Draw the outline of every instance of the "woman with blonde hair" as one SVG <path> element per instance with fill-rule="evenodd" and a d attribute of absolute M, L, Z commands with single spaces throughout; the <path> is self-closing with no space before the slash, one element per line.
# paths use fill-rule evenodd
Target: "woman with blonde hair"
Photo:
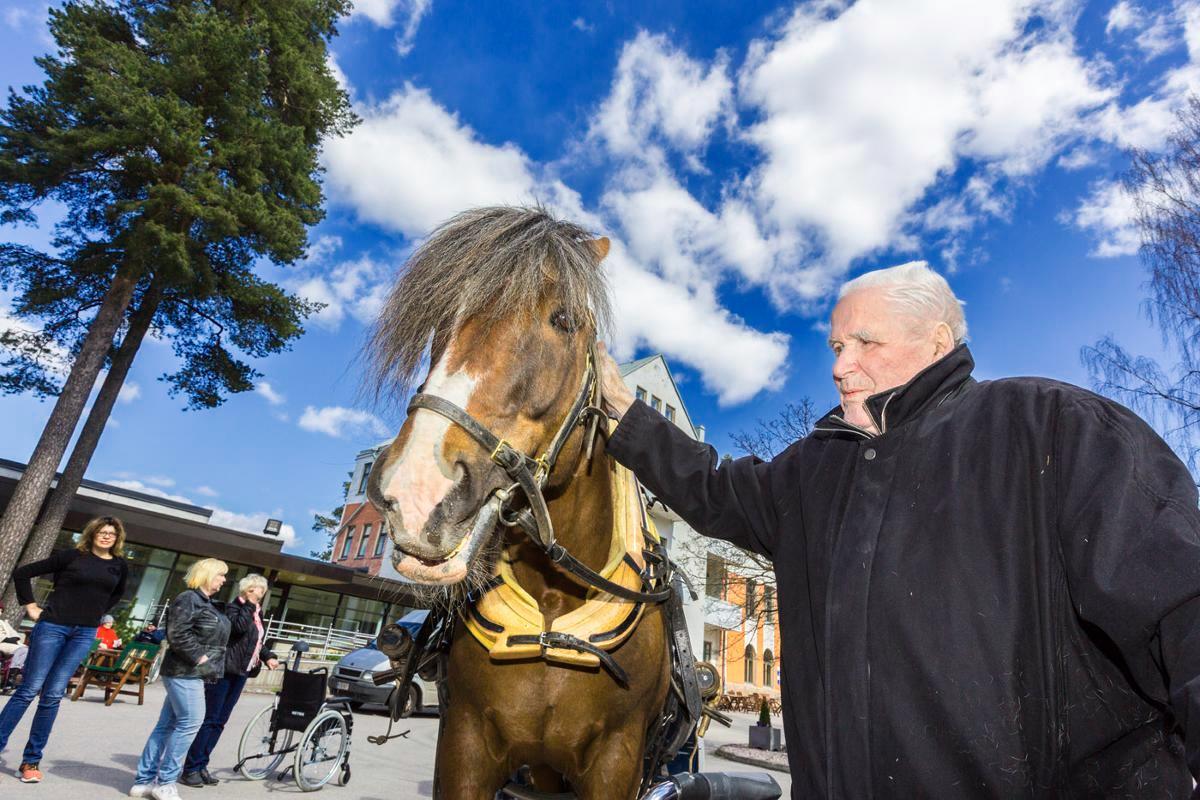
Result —
<path fill-rule="evenodd" d="M 196 787 L 220 783 L 207 769 L 211 754 L 216 745 L 248 679 L 257 676 L 264 664 L 271 670 L 279 666 L 276 656 L 267 645 L 261 611 L 263 601 L 269 590 L 268 582 L 262 575 L 251 573 L 242 578 L 238 585 L 238 596 L 224 607 L 232 625 L 225 659 L 225 673 L 218 681 L 205 686 L 206 711 L 203 724 L 188 753 L 180 782 L 187 786 Z"/>
<path fill-rule="evenodd" d="M 167 640 L 169 644 L 160 672 L 166 692 L 166 698 L 157 724 L 151 733 L 140 757 L 135 783 L 128 794 L 134 797 L 151 797 L 157 800 L 173 800 L 178 797 L 176 783 L 182 771 L 184 760 L 205 716 L 205 683 L 215 683 L 225 672 L 225 654 L 230 632 L 230 621 L 211 599 L 225 583 L 228 565 L 218 559 L 204 558 L 192 565 L 184 578 L 188 589 L 172 602 L 167 614 Z"/>
<path fill-rule="evenodd" d="M 0 749 L 4 748 L 12 732 L 35 697 L 39 700 L 18 773 L 23 783 L 39 783 L 43 777 L 39 764 L 69 680 L 89 652 L 102 616 L 119 602 L 124 593 L 129 569 L 122 556 L 126 530 L 120 520 L 108 515 L 88 521 L 76 547 L 56 551 L 49 558 L 18 567 L 12 574 L 17 597 L 35 624 L 30 637 L 30 648 L 24 667 L 24 680 L 0 713 Z M 43 609 L 35 602 L 31 579 L 40 575 L 53 575 L 54 588 Z"/>

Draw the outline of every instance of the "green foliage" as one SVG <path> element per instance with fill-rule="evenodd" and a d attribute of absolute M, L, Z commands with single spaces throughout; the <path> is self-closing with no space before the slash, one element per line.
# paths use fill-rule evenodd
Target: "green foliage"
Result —
<path fill-rule="evenodd" d="M 49 253 L 14 244 L 0 245 L 0 288 L 15 292 L 14 314 L 40 323 L 43 337 L 2 341 L 0 391 L 53 394 L 57 383 L 47 361 L 56 352 L 74 352 L 86 332 L 92 312 L 119 271 L 137 278 L 139 296 L 156 281 L 163 298 L 152 327 L 157 335 L 170 338 L 182 366 L 162 379 L 193 408 L 214 407 L 230 393 L 249 390 L 258 374 L 242 357 L 258 358 L 287 349 L 316 307 L 257 277 L 253 267 L 259 258 L 285 265 L 303 256 L 308 228 L 323 217 L 318 158 L 321 139 L 347 132 L 356 120 L 327 63 L 327 44 L 350 5 L 347 0 L 114 0 L 110 2 L 68 2 L 49 13 L 56 51 L 36 60 L 46 74 L 46 82 L 11 93 L 0 115 L 0 222 L 35 222 L 34 208 L 48 199 L 66 208 Z"/>
<path fill-rule="evenodd" d="M 771 724 L 769 700 L 765 697 L 762 697 L 760 701 L 758 725 L 769 727 Z"/>
<path fill-rule="evenodd" d="M 328 515 L 314 514 L 314 519 L 311 529 L 316 533 L 323 533 L 327 536 L 324 550 L 310 550 L 310 557 L 328 561 L 332 559 L 333 544 L 339 528 L 350 486 L 350 480 L 343 482 L 342 500 L 343 504 L 333 509 Z M 349 472 L 347 476 L 352 477 L 353 473 Z"/>

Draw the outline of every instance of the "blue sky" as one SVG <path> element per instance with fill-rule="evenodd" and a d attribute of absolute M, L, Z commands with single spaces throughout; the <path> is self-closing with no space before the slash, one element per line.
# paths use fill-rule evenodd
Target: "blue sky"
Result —
<path fill-rule="evenodd" d="M 254 530 L 270 515 L 286 521 L 292 550 L 316 546 L 310 516 L 338 504 L 340 484 L 357 451 L 395 432 L 399 415 L 360 400 L 357 354 L 370 321 L 406 255 L 436 223 L 471 205 L 539 201 L 613 239 L 608 268 L 618 314 L 611 345 L 621 357 L 665 353 L 692 415 L 722 452 L 732 449 L 728 435 L 806 395 L 823 410 L 835 403 L 824 326 L 833 292 L 846 275 L 922 259 L 946 275 L 966 304 L 979 378 L 1041 374 L 1086 385 L 1079 349 L 1109 333 L 1133 351 L 1160 356 L 1160 340 L 1143 315 L 1144 282 L 1126 200 L 1115 185 L 1128 147 L 1161 148 L 1175 109 L 1200 86 L 1200 2 L 1150 3 L 1055 0 L 865 0 L 861 2 L 449 2 L 445 0 L 371 0 L 360 3 L 332 47 L 334 64 L 364 121 L 352 135 L 324 147 L 329 217 L 312 232 L 308 259 L 288 269 L 263 267 L 263 274 L 327 305 L 292 351 L 256 365 L 265 374 L 259 388 L 210 411 L 184 412 L 156 378 L 173 368 L 169 346 L 146 343 L 88 476 L 217 508 L 217 521 Z M 0 76 L 15 87 L 40 80 L 33 58 L 48 49 L 45 3 L 0 1 Z M 0 397 L 0 457 L 26 460 L 50 408 L 29 397 Z M 0 228 L 3 239 L 44 245 L 56 210 L 47 208 L 40 228 Z"/>

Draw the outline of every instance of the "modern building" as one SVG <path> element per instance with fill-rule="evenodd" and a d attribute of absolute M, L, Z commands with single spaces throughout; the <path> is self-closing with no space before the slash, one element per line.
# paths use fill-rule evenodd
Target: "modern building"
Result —
<path fill-rule="evenodd" d="M 695 656 L 716 665 L 729 692 L 779 696 L 779 637 L 775 612 L 773 574 L 754 558 L 726 544 L 700 536 L 665 504 L 655 501 L 649 512 L 676 562 L 685 571 L 700 596 L 695 601 L 685 597 L 684 608 Z M 360 451 L 356 456 L 340 526 L 333 543 L 332 562 L 368 571 L 372 575 L 396 576 L 390 567 L 391 549 L 383 519 L 365 497 L 366 485 L 371 469 L 390 440 Z M 694 439 L 704 441 L 705 429 L 691 419 L 664 356 L 652 355 L 620 366 L 621 374 L 634 394 Z"/>
<path fill-rule="evenodd" d="M 230 564 L 229 578 L 219 599 L 232 599 L 239 579 L 251 571 L 265 575 L 272 587 L 264 611 L 269 620 L 297 629 L 304 627 L 374 635 L 385 621 L 396 619 L 416 604 L 403 584 L 374 577 L 361 570 L 282 552 L 283 542 L 270 532 L 250 533 L 211 524 L 212 510 L 101 483 L 85 480 L 74 498 L 56 547 L 72 547 L 87 520 L 104 514 L 120 517 L 127 530 L 126 554 L 131 571 L 125 595 L 115 612 L 134 623 L 157 620 L 168 602 L 184 590 L 183 576 L 194 561 L 213 556 Z M 0 459 L 0 508 L 5 507 L 25 467 L 21 463 Z M 39 581 L 35 588 L 41 600 L 50 589 L 49 581 Z M 277 534 L 279 527 L 268 524 Z"/>

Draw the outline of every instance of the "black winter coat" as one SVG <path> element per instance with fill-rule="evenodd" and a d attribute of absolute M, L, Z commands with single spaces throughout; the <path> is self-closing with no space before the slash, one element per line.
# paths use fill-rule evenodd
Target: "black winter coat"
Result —
<path fill-rule="evenodd" d="M 609 451 L 697 530 L 768 556 L 775 565 L 781 631 L 785 726 L 794 798 L 1073 798 L 1090 797 L 1189 798 L 1200 765 L 1200 515 L 1192 477 L 1159 436 L 1129 410 L 1080 388 L 1048 380 L 1023 378 L 977 383 L 970 377 L 974 362 L 964 345 L 901 387 L 870 398 L 868 407 L 884 433 L 873 437 L 831 415 L 768 464 L 749 457 L 721 464 L 714 449 L 693 440 L 640 402 L 629 409 L 610 440 Z"/>
<path fill-rule="evenodd" d="M 167 616 L 167 640 L 170 646 L 164 657 L 160 674 L 169 677 L 202 678 L 205 682 L 214 683 L 225 674 L 225 654 L 231 626 L 228 618 L 208 597 L 198 590 L 189 589 L 178 596 L 170 605 Z M 200 665 L 199 660 L 206 655 L 209 659 Z"/>
<path fill-rule="evenodd" d="M 261 672 L 262 662 L 278 657 L 270 650 L 265 639 L 261 644 L 259 652 L 260 663 L 252 670 L 247 670 L 257 638 L 257 627 L 255 623 L 255 615 L 259 613 L 258 607 L 243 601 L 240 597 L 224 605 L 225 614 L 230 619 L 230 634 L 225 656 L 225 675 L 255 677 Z"/>

